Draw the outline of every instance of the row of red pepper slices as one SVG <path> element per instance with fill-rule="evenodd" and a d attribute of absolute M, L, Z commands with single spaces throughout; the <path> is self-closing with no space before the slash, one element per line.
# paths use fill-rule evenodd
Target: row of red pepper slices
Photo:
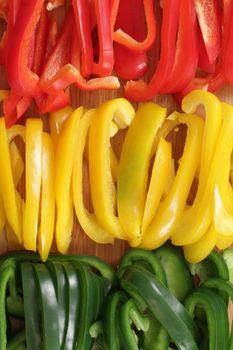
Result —
<path fill-rule="evenodd" d="M 79 89 L 91 91 L 98 89 L 117 89 L 120 85 L 117 77 L 127 81 L 125 88 L 125 94 L 128 99 L 134 101 L 144 101 L 152 98 L 158 93 L 175 93 L 178 99 L 194 88 L 204 88 L 215 91 L 226 81 L 233 83 L 233 22 L 233 0 L 165 0 L 158 2 L 151 0 L 73 0 L 70 6 L 66 5 L 67 10 L 64 22 L 59 32 L 53 9 L 64 5 L 64 0 L 0 0 L 0 16 L 8 23 L 0 41 L 0 63 L 5 65 L 11 91 L 4 103 L 4 112 L 8 126 L 14 124 L 27 110 L 34 99 L 40 113 L 48 113 L 63 107 L 69 103 L 69 86 L 75 84 Z M 160 58 L 155 62 L 154 73 L 147 84 L 144 80 L 134 80 L 143 76 L 148 66 L 148 54 L 159 45 Z M 159 23 L 156 19 L 162 11 L 161 27 L 158 32 Z M 112 76 L 113 68 L 117 76 Z"/>

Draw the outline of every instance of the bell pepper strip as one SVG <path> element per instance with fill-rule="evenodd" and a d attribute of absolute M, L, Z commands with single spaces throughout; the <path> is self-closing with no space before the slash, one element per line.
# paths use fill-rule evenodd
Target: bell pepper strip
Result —
<path fill-rule="evenodd" d="M 159 206 L 160 202 L 165 190 L 171 167 L 172 154 L 171 153 L 171 143 L 167 142 L 163 137 L 161 137 L 157 149 L 155 156 L 150 180 L 149 185 L 147 192 L 146 199 L 142 221 L 141 230 L 142 234 L 144 234 L 154 217 Z"/>
<path fill-rule="evenodd" d="M 89 5 L 88 1 L 82 0 L 72 0 L 72 4 L 74 11 L 74 15 L 76 28 L 79 41 L 80 48 L 81 54 L 81 66 L 80 68 L 81 74 L 84 78 L 89 76 L 92 72 L 93 64 L 93 48 L 91 34 L 90 12 Z"/>
<path fill-rule="evenodd" d="M 198 168 L 200 161 L 202 138 L 204 126 L 203 120 L 199 117 L 195 115 L 187 114 L 183 115 L 181 114 L 179 118 L 179 122 L 188 125 L 187 134 L 183 154 L 179 161 L 179 166 L 169 194 L 161 203 L 152 221 L 147 230 L 142 237 L 140 247 L 149 249 L 153 249 L 163 244 L 169 238 L 182 217 L 183 213 L 193 180 Z"/>
<path fill-rule="evenodd" d="M 231 246 L 233 241 L 233 236 L 226 236 L 219 234 L 217 239 L 216 246 L 219 250 L 223 250 Z"/>
<path fill-rule="evenodd" d="M 167 93 L 173 93 L 178 92 L 184 89 L 190 82 L 194 77 L 196 72 L 198 61 L 197 29 L 196 15 L 193 0 L 181 0 L 178 31 L 177 35 L 176 54 L 173 68 L 168 78 L 164 81 L 164 85 L 160 92 Z M 184 47 L 187 47 L 187 43 L 190 43 L 189 47 L 185 53 Z"/>
<path fill-rule="evenodd" d="M 127 295 L 122 291 L 118 291 L 113 294 L 109 295 L 106 300 L 103 311 L 103 324 L 104 338 L 108 349 L 111 350 L 116 350 L 120 349 L 122 342 L 119 335 L 120 333 L 118 315 L 118 310 L 121 304 L 125 303 L 128 299 Z"/>
<path fill-rule="evenodd" d="M 144 9 L 146 22 L 147 24 L 147 34 L 146 38 L 142 41 L 140 42 L 136 40 L 129 34 L 120 28 L 113 32 L 113 40 L 118 43 L 134 51 L 140 51 L 138 52 L 146 51 L 151 48 L 155 40 L 156 36 L 156 23 L 154 11 L 154 4 L 152 0 L 143 0 Z M 135 7 L 138 4 L 134 4 Z"/>
<path fill-rule="evenodd" d="M 30 119 L 32 118 L 26 120 L 26 135 L 25 158 L 25 167 L 26 185 L 25 204 L 23 207 L 23 243 L 25 248 L 29 250 L 36 251 L 37 245 L 37 240 L 39 219 L 40 201 L 41 191 L 42 169 L 42 142 L 43 124 L 41 119 Z"/>
<path fill-rule="evenodd" d="M 35 97 L 35 99 L 38 111 L 41 114 L 45 114 L 56 111 L 60 109 L 65 107 L 70 104 L 70 99 L 69 95 L 65 92 L 64 91 L 60 91 L 58 92 L 50 95 L 44 94 L 43 93 Z"/>
<path fill-rule="evenodd" d="M 176 245 L 182 245 L 191 244 L 199 240 L 210 225 L 211 217 L 211 204 L 207 198 L 212 194 L 213 185 L 208 185 L 208 192 L 206 188 L 208 177 L 210 182 L 214 183 L 213 172 L 210 177 L 210 168 L 213 161 L 213 157 L 215 156 L 217 161 L 216 153 L 215 153 L 222 120 L 222 112 L 220 102 L 215 96 L 210 93 L 201 90 L 199 91 L 193 91 L 185 97 L 182 103 L 182 109 L 187 113 L 193 112 L 199 104 L 203 104 L 206 112 L 206 119 L 203 138 L 201 141 L 202 144 L 200 165 L 199 182 L 197 193 L 192 206 L 186 209 L 183 214 L 172 235 L 172 242 Z M 204 202 L 204 192 L 206 200 Z M 221 158 L 219 149 L 219 158 Z M 192 220 L 195 216 L 196 220 Z"/>
<path fill-rule="evenodd" d="M 55 155 L 55 171 L 56 175 L 55 180 L 55 191 L 56 209 L 57 215 L 55 232 L 56 240 L 56 244 L 59 251 L 64 254 L 68 250 L 71 238 L 71 234 L 73 225 L 73 203 L 71 193 L 71 182 L 73 165 L 76 149 L 77 140 L 76 135 L 78 131 L 80 123 L 80 119 L 83 114 L 83 109 L 82 107 L 75 110 L 74 111 L 64 125 L 58 140 Z"/>
<path fill-rule="evenodd" d="M 166 116 L 166 109 L 163 108 L 155 104 L 148 103 L 139 107 L 131 124 L 127 132 L 122 149 L 120 158 L 117 185 L 117 209 L 120 223 L 130 240 L 130 246 L 137 246 L 141 240 L 141 228 L 146 199 L 146 195 L 148 186 L 148 173 L 150 165 L 151 151 L 155 136 L 158 130 L 161 126 Z"/>
<path fill-rule="evenodd" d="M 114 45 L 114 69 L 117 76 L 124 80 L 131 80 L 136 79 L 144 75 L 147 68 L 147 61 L 148 61 L 146 52 L 137 52 L 115 42 Z M 127 1 L 120 1 L 118 9 L 116 21 L 115 26 L 116 29 L 120 29 L 129 34 L 134 40 L 141 41 L 143 40 L 145 33 L 144 15 L 143 0 L 129 0 Z M 134 21 L 129 21 L 128 18 L 134 18 Z M 111 13 L 114 11 L 113 4 Z M 137 26 L 134 24 L 137 23 Z M 124 57 L 124 60 L 121 58 Z"/>
<path fill-rule="evenodd" d="M 14 92 L 17 94 L 25 96 L 32 96 L 38 94 L 38 87 L 39 77 L 29 67 L 30 44 L 31 36 L 34 31 L 43 7 L 43 0 L 35 0 L 33 1 L 29 1 L 22 3 L 19 7 L 18 13 L 15 24 L 12 31 L 12 38 L 15 39 L 10 41 L 7 58 L 6 67 L 7 74 L 9 83 Z"/>
<path fill-rule="evenodd" d="M 143 264 L 149 271 L 153 273 L 156 277 L 163 285 L 167 286 L 167 278 L 165 272 L 165 271 L 162 265 L 161 260 L 157 255 L 152 252 L 143 250 L 143 249 L 136 248 L 132 249 L 132 248 L 127 250 L 125 254 L 123 256 L 120 262 L 119 269 L 123 268 L 139 263 Z"/>
<path fill-rule="evenodd" d="M 221 48 L 222 31 L 221 28 L 221 12 L 220 5 L 218 0 L 210 0 L 206 1 L 202 0 L 194 0 L 197 16 L 199 23 L 202 35 L 206 50 L 210 63 L 212 63 L 216 60 L 219 55 Z"/>
<path fill-rule="evenodd" d="M 179 20 L 179 13 L 181 4 L 181 0 L 172 1 L 170 0 L 164 0 L 161 36 L 161 44 L 162 42 L 161 50 L 160 59 L 154 74 L 149 84 L 147 84 L 141 80 L 137 81 L 129 81 L 125 86 L 125 94 L 127 99 L 134 101 L 144 101 L 148 100 L 152 98 L 158 93 L 171 72 L 174 65 L 176 48 L 176 39 Z"/>
<path fill-rule="evenodd" d="M 119 270 L 118 274 L 122 288 L 139 303 L 144 302 L 152 314 L 161 324 L 171 337 L 179 349 L 198 349 L 195 339 L 197 336 L 197 330 L 195 324 L 184 307 L 158 279 L 150 272 L 141 266 L 137 266 L 133 265 Z M 167 316 L 169 313 L 169 319 Z"/>
<path fill-rule="evenodd" d="M 73 111 L 73 109 L 69 106 L 68 106 L 53 112 L 51 112 L 49 118 L 50 131 L 53 141 L 56 146 L 58 139 L 62 129 L 62 127 L 65 122 L 69 117 Z"/>
<path fill-rule="evenodd" d="M 93 63 L 92 71 L 94 75 L 101 76 L 107 76 L 111 74 L 113 69 L 114 61 L 113 45 L 111 28 L 110 15 L 110 4 L 109 0 L 94 0 L 93 3 L 95 10 L 99 42 L 99 56 L 98 63 Z"/>
<path fill-rule="evenodd" d="M 134 108 L 132 106 L 126 99 L 115 99 L 104 103 L 96 110 L 96 114 L 91 124 L 89 135 L 89 159 L 90 189 L 92 202 L 95 214 L 99 222 L 104 229 L 116 238 L 127 239 L 128 237 L 122 228 L 119 219 L 115 214 L 115 201 L 116 195 L 113 180 L 111 173 L 110 156 L 110 137 L 109 133 L 112 120 L 117 124 L 119 129 L 123 129 L 131 124 L 135 114 Z"/>
<path fill-rule="evenodd" d="M 14 231 L 20 243 L 22 240 L 22 233 L 21 210 L 21 200 L 20 196 L 15 187 L 14 182 L 11 165 L 10 154 L 8 144 L 7 134 L 4 119 L 0 117 L 0 152 L 2 156 L 0 158 L 0 164 L 2 170 L 0 180 L 0 187 L 1 195 L 7 220 Z M 4 188 L 4 193 L 2 192 Z"/>
<path fill-rule="evenodd" d="M 15 187 L 17 188 L 18 185 L 20 181 L 22 175 L 24 171 L 24 163 L 20 152 L 18 148 L 15 143 L 16 142 L 12 142 L 9 146 L 11 161 L 13 176 Z"/>
<path fill-rule="evenodd" d="M 6 223 L 6 217 L 4 208 L 3 201 L 2 197 L 0 195 L 0 232 L 3 232 L 4 227 Z"/>
<path fill-rule="evenodd" d="M 207 257 L 214 248 L 217 242 L 219 234 L 218 233 L 215 228 L 213 224 L 211 224 L 211 225 L 208 229 L 200 239 L 194 243 L 189 245 L 186 245 L 183 247 L 185 258 L 188 262 L 193 263 L 197 263 L 201 261 Z"/>
<path fill-rule="evenodd" d="M 50 55 L 56 44 L 58 31 L 57 24 L 55 18 L 52 16 L 50 16 L 48 20 L 48 28 L 46 46 L 44 58 L 44 62 L 48 62 L 47 61 Z"/>
<path fill-rule="evenodd" d="M 199 52 L 198 61 L 198 67 L 203 71 L 207 73 L 214 73 L 216 69 L 216 60 L 212 63 L 210 63 L 209 57 L 208 57 L 205 45 L 200 28 L 199 24 L 198 27 L 197 31 L 198 41 L 198 54 Z"/>
<path fill-rule="evenodd" d="M 41 187 L 40 222 L 38 230 L 38 250 L 40 254 L 41 259 L 43 262 L 47 260 L 53 240 L 53 236 L 55 223 L 55 195 L 54 186 L 55 170 L 54 157 L 55 159 L 54 150 L 54 145 L 51 137 L 48 133 L 43 133 L 42 138 L 42 170 Z"/>
<path fill-rule="evenodd" d="M 68 309 L 67 312 L 68 317 L 67 324 L 64 336 L 65 337 L 63 343 L 64 348 L 68 350 L 73 349 L 75 345 L 75 341 L 77 334 L 77 329 L 75 329 L 75 325 L 78 319 L 78 313 L 80 305 L 80 293 L 79 280 L 73 264 L 68 262 L 63 263 L 63 267 L 67 283 L 68 291 L 68 297 L 66 301 Z"/>
<path fill-rule="evenodd" d="M 59 334 L 58 313 L 57 302 L 54 284 L 53 284 L 51 276 L 48 269 L 45 265 L 41 264 L 34 264 L 33 267 L 36 279 L 36 285 L 38 289 L 39 298 L 39 302 L 41 306 L 42 330 L 42 340 L 44 349 L 48 350 L 49 349 L 59 349 Z"/>
<path fill-rule="evenodd" d="M 27 96 L 20 96 L 11 91 L 10 93 L 4 101 L 3 107 L 4 117 L 5 115 L 6 124 L 7 128 L 9 128 L 17 122 L 25 113 L 28 109 L 32 102 L 32 98 Z"/>
<path fill-rule="evenodd" d="M 181 302 L 183 302 L 187 296 L 191 293 L 194 288 L 194 285 L 191 274 L 188 268 L 183 254 L 181 249 L 177 247 L 173 246 L 168 242 L 154 251 L 154 254 L 160 262 L 164 270 L 166 276 L 167 284 L 169 289 L 176 298 Z"/>
<path fill-rule="evenodd" d="M 217 278 L 210 278 L 201 285 L 203 286 L 211 289 L 218 290 L 219 292 L 223 292 L 227 293 L 231 300 L 233 300 L 233 285 L 231 282 L 222 280 L 223 279 Z"/>
<path fill-rule="evenodd" d="M 209 346 L 210 349 L 229 349 L 229 327 L 227 313 L 227 307 L 222 299 L 219 295 L 208 288 L 201 287 L 195 291 L 187 298 L 185 302 L 185 306 L 191 316 L 194 318 L 195 310 L 197 306 L 201 306 L 201 307 L 205 312 L 206 317 L 208 326 Z"/>
<path fill-rule="evenodd" d="M 76 215 L 78 219 L 80 224 L 84 231 L 90 238 L 96 242 L 101 243 L 113 243 L 114 239 L 109 233 L 102 228 L 97 219 L 94 213 L 89 213 L 84 205 L 83 186 L 83 156 L 84 150 L 87 140 L 87 135 L 91 124 L 95 115 L 95 110 L 90 110 L 85 113 L 81 119 L 78 131 L 76 136 L 77 140 L 77 145 L 76 149 L 74 162 L 73 166 L 72 181 L 72 192 Z"/>

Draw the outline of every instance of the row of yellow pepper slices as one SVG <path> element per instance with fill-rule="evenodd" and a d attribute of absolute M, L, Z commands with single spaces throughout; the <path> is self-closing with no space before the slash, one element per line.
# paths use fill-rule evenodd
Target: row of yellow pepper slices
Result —
<path fill-rule="evenodd" d="M 9 129 L 5 128 L 4 118 L 0 118 L 0 165 L 1 169 L 0 184 L 0 232 L 5 224 L 7 233 L 13 232 L 26 249 L 38 250 L 43 260 L 46 260 L 53 241 L 54 231 L 57 248 L 62 253 L 66 253 L 69 248 L 72 233 L 74 210 L 82 228 L 91 239 L 99 243 L 113 243 L 114 238 L 127 240 L 131 246 L 137 246 L 151 250 L 161 245 L 169 239 L 176 245 L 182 245 L 187 261 L 196 262 L 205 258 L 215 246 L 223 250 L 233 242 L 233 190 L 230 180 L 233 143 L 233 107 L 228 104 L 220 102 L 217 97 L 208 92 L 195 90 L 183 98 L 182 113 L 175 112 L 166 118 L 166 109 L 154 103 L 143 104 L 135 111 L 132 105 L 125 99 L 117 99 L 106 102 L 95 109 L 86 110 L 82 107 L 73 111 L 70 106 L 50 115 L 50 134 L 43 131 L 43 125 L 41 119 L 31 118 L 27 119 L 25 126 L 16 125 Z M 174 159 L 172 143 L 168 141 L 168 135 L 182 124 L 186 126 L 187 132 L 182 156 L 178 159 Z M 119 159 L 114 152 L 111 139 L 118 131 L 127 128 Z M 14 140 L 19 135 L 25 143 L 25 163 Z M 25 198 L 18 192 L 18 185 L 25 171 Z M 198 183 L 197 190 L 191 205 L 189 198 L 194 183 Z M 199 105 L 203 105 L 205 112 L 204 118 L 194 113 Z M 89 181 L 90 193 L 89 199 L 87 188 L 83 188 L 83 175 Z M 93 212 L 89 211 L 85 205 L 90 199 Z"/>

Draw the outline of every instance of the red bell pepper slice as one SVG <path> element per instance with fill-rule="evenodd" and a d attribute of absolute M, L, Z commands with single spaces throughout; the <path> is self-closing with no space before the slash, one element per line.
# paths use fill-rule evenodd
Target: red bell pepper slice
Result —
<path fill-rule="evenodd" d="M 11 91 L 8 97 L 4 100 L 3 109 L 6 124 L 7 128 L 11 127 L 13 125 L 23 116 L 30 106 L 32 102 L 32 98 L 27 96 L 23 97 L 17 95 L 13 92 Z"/>
<path fill-rule="evenodd" d="M 63 91 L 59 91 L 58 93 L 50 95 L 45 94 L 41 94 L 35 97 L 37 108 L 40 114 L 44 114 L 48 113 L 53 112 L 62 108 L 63 108 L 69 104 L 70 104 L 70 99 L 69 94 L 68 94 Z"/>
<path fill-rule="evenodd" d="M 223 35 L 222 56 L 222 62 L 223 70 L 225 78 L 228 82 L 232 84 L 233 82 L 233 29 L 233 2 L 231 1 L 225 0 L 224 3 L 224 31 Z"/>
<path fill-rule="evenodd" d="M 81 51 L 81 73 L 83 77 L 87 77 L 91 74 L 93 66 L 93 48 L 91 34 L 91 30 L 90 13 L 89 4 L 87 0 L 72 0 L 72 4 L 73 6 L 75 19 L 76 29 L 78 34 Z"/>
<path fill-rule="evenodd" d="M 221 47 L 221 12 L 219 2 L 219 0 L 194 0 L 195 5 L 198 19 L 203 38 L 210 63 L 213 63 L 219 55 Z"/>
<path fill-rule="evenodd" d="M 16 21 L 16 19 L 18 12 L 20 4 L 20 0 L 10 0 L 6 1 L 4 0 L 2 4 L 2 15 L 6 21 L 7 26 L 5 31 L 2 36 L 0 43 L 0 64 L 5 64 L 6 62 L 6 57 L 8 49 L 9 41 L 10 36 Z"/>
<path fill-rule="evenodd" d="M 207 73 L 214 73 L 216 69 L 216 61 L 215 61 L 212 63 L 211 63 L 207 54 L 206 48 L 199 25 L 198 26 L 197 34 L 198 38 L 198 50 L 199 54 L 198 63 L 198 67 L 203 71 Z"/>
<path fill-rule="evenodd" d="M 100 76 L 109 76 L 112 72 L 114 64 L 114 60 L 113 43 L 112 39 L 111 16 L 111 10 L 109 0 L 94 0 L 94 4 L 98 31 L 99 43 L 99 59 L 98 63 L 93 62 L 93 74 Z"/>
<path fill-rule="evenodd" d="M 114 45 L 114 68 L 117 76 L 124 80 L 131 80 L 136 79 L 142 76 L 145 72 L 147 68 L 147 61 L 148 61 L 146 52 L 140 52 L 134 51 L 120 44 L 116 43 Z M 143 8 L 143 0 L 128 0 L 126 1 L 120 1 L 115 25 L 116 29 L 120 28 L 132 36 L 135 40 L 142 41 L 145 35 L 145 28 Z M 130 17 L 134 20 L 129 20 Z"/>
<path fill-rule="evenodd" d="M 113 37 L 114 41 L 132 50 L 141 52 L 142 51 L 147 51 L 153 44 L 155 40 L 156 36 L 156 24 L 154 12 L 154 1 L 152 0 L 143 0 L 145 16 L 146 17 L 147 29 L 147 34 L 146 38 L 142 41 L 140 42 L 131 36 L 130 33 L 126 33 L 123 28 L 119 28 L 113 33 Z M 140 21 L 139 24 L 134 17 L 128 17 L 130 18 L 125 17 L 126 20 L 131 21 L 135 21 L 134 24 L 136 25 L 140 25 Z M 137 4 L 136 4 L 132 6 L 137 6 Z M 123 2 L 124 0 L 120 1 Z"/>
<path fill-rule="evenodd" d="M 173 68 L 168 78 L 165 82 L 160 92 L 163 93 L 174 93 L 178 92 L 182 90 L 191 82 L 195 75 L 197 67 L 198 61 L 197 27 L 196 14 L 194 5 L 193 0 L 181 0 L 180 12 L 179 19 L 179 26 L 177 40 L 176 56 Z"/>
<path fill-rule="evenodd" d="M 34 32 L 42 10 L 44 0 L 21 0 L 19 9 L 14 28 L 13 28 L 7 57 L 6 68 L 9 83 L 14 92 L 19 95 L 28 96 L 32 96 L 38 94 L 38 85 L 39 79 L 38 75 L 31 71 L 28 63 L 30 51 L 30 44 L 32 33 Z"/>
<path fill-rule="evenodd" d="M 128 99 L 134 101 L 145 101 L 150 99 L 154 97 L 161 89 L 164 83 L 168 77 L 171 72 L 174 65 L 176 49 L 176 41 L 179 18 L 179 14 L 181 2 L 180 0 L 164 0 L 163 9 L 163 13 L 161 35 L 161 52 L 160 59 L 154 74 L 149 84 L 146 84 L 143 80 L 135 81 L 130 81 L 126 83 L 125 90 L 125 94 Z"/>

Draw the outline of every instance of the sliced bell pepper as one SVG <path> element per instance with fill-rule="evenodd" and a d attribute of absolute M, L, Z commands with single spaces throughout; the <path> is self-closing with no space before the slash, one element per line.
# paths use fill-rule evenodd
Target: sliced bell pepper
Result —
<path fill-rule="evenodd" d="M 116 99 L 104 103 L 97 109 L 90 128 L 89 139 L 89 161 L 90 183 L 91 198 L 96 217 L 104 229 L 116 238 L 127 239 L 127 235 L 121 227 L 119 219 L 115 214 L 115 205 L 116 192 L 111 173 L 110 156 L 110 126 L 113 119 L 117 125 L 119 129 L 123 129 L 131 124 L 135 114 L 134 108 L 132 106 L 127 100 L 121 99 Z"/>
<path fill-rule="evenodd" d="M 179 115 L 179 122 L 187 125 L 188 127 L 185 145 L 182 157 L 179 162 L 179 166 L 173 183 L 169 193 L 165 199 L 161 203 L 152 221 L 147 230 L 142 237 L 142 240 L 140 245 L 142 248 L 153 249 L 163 244 L 169 238 L 182 217 L 185 207 L 187 199 L 192 183 L 200 162 L 202 139 L 204 124 L 203 120 L 198 116 L 189 114 L 183 115 Z"/>
<path fill-rule="evenodd" d="M 110 13 L 110 4 L 109 0 L 93 0 L 95 11 L 97 24 L 99 43 L 99 56 L 98 63 L 93 63 L 92 73 L 99 76 L 107 76 L 111 74 L 113 69 L 114 61 L 113 45 L 111 28 Z"/>
<path fill-rule="evenodd" d="M 221 39 L 222 35 L 221 24 L 221 12 L 220 5 L 218 0 L 194 0 L 197 15 L 200 27 L 206 50 L 210 63 L 213 63 L 219 55 L 221 48 Z"/>
<path fill-rule="evenodd" d="M 90 11 L 89 9 L 90 5 L 88 1 L 82 0 L 72 0 L 72 4 L 74 11 L 75 23 L 77 30 L 77 35 L 78 35 L 81 54 L 81 65 L 80 70 L 83 77 L 87 77 L 91 74 L 93 66 L 93 50 L 91 34 Z"/>
<path fill-rule="evenodd" d="M 25 248 L 29 250 L 36 251 L 37 245 L 38 226 L 39 222 L 40 199 L 41 191 L 42 169 L 42 142 L 43 124 L 41 119 L 33 119 L 31 118 L 26 120 L 26 136 L 25 159 L 26 188 L 25 197 L 25 204 L 23 207 L 23 243 Z"/>
<path fill-rule="evenodd" d="M 157 211 L 159 204 L 164 192 L 166 191 L 167 182 L 170 174 L 172 155 L 171 143 L 167 142 L 163 137 L 161 137 L 157 148 L 152 169 L 152 171 L 148 189 L 147 192 L 145 205 L 142 222 L 141 229 L 142 235 L 146 231 Z"/>
<path fill-rule="evenodd" d="M 114 45 L 114 68 L 117 76 L 124 80 L 131 80 L 136 79 L 142 76 L 145 72 L 147 68 L 147 61 L 148 61 L 146 52 L 137 52 L 115 42 Z M 117 13 L 115 28 L 123 30 L 126 32 L 136 40 L 141 41 L 143 40 L 145 33 L 144 15 L 143 2 L 142 0 L 129 0 L 127 1 L 120 1 Z M 133 21 L 129 21 L 128 18 L 133 18 Z M 114 10 L 112 6 L 112 13 Z"/>
<path fill-rule="evenodd" d="M 66 107 L 61 109 L 55 112 L 51 112 L 49 118 L 50 131 L 54 144 L 56 145 L 64 123 L 69 117 L 73 111 L 73 109 L 69 106 Z"/>
<path fill-rule="evenodd" d="M 197 331 L 196 326 L 182 304 L 178 301 L 162 283 L 158 281 L 154 275 L 140 265 L 123 268 L 119 270 L 118 274 L 122 288 L 138 302 L 140 303 L 143 301 L 156 319 L 160 322 L 178 347 L 181 349 L 198 349 L 195 339 L 197 336 Z"/>
<path fill-rule="evenodd" d="M 160 92 L 165 93 L 175 93 L 183 90 L 194 77 L 197 69 L 198 59 L 197 31 L 197 26 L 196 15 L 193 0 L 181 0 L 179 19 L 179 24 L 177 36 L 176 53 L 174 64 L 171 72 L 168 77 L 169 78 L 164 81 L 164 85 L 160 91 Z M 190 43 L 189 47 L 187 49 L 187 43 Z M 186 46 L 186 50 L 184 49 Z"/>
<path fill-rule="evenodd" d="M 161 50 L 160 59 L 154 74 L 149 84 L 148 85 L 141 80 L 137 81 L 130 81 L 126 83 L 125 90 L 125 94 L 128 99 L 135 101 L 144 101 L 152 98 L 158 93 L 171 72 L 175 61 L 176 43 L 177 30 L 179 21 L 179 13 L 181 4 L 181 0 L 177 0 L 173 1 L 169 0 L 164 0 L 161 36 L 161 44 L 162 42 Z"/>
<path fill-rule="evenodd" d="M 71 182 L 73 163 L 75 155 L 77 140 L 76 136 L 80 125 L 80 119 L 83 114 L 83 109 L 82 107 L 75 110 L 67 120 L 63 127 L 57 143 L 55 158 L 55 171 L 56 175 L 55 180 L 55 188 L 56 208 L 57 212 L 55 233 L 56 237 L 56 242 L 58 250 L 64 254 L 68 250 L 71 238 L 71 234 L 73 225 L 73 204 L 71 194 Z"/>
<path fill-rule="evenodd" d="M 9 95 L 7 97 L 4 102 L 3 109 L 7 128 L 8 128 L 15 124 L 24 114 L 28 109 L 32 102 L 32 98 L 27 96 L 22 97 L 16 94 L 12 91 L 11 91 Z"/>
<path fill-rule="evenodd" d="M 6 65 L 7 74 L 9 83 L 14 92 L 14 93 L 25 96 L 32 96 L 38 94 L 38 87 L 39 77 L 29 67 L 30 42 L 32 34 L 35 30 L 43 5 L 44 0 L 36 0 L 30 1 L 24 0 L 19 7 L 18 13 L 15 24 L 13 28 L 11 38 L 9 46 Z"/>
<path fill-rule="evenodd" d="M 21 200 L 20 196 L 15 187 L 14 182 L 11 165 L 10 154 L 8 144 L 7 133 L 6 131 L 4 119 L 0 117 L 0 152 L 2 156 L 0 158 L 0 163 L 2 171 L 0 179 L 0 183 L 1 199 L 2 197 L 6 217 L 8 221 L 15 233 L 20 243 L 22 240 L 22 233 L 21 210 Z M 4 193 L 2 192 L 4 188 Z"/>
<path fill-rule="evenodd" d="M 55 9 L 59 7 L 64 5 L 64 0 L 47 0 L 47 4 L 46 7 L 48 11 L 54 10 Z"/>
<path fill-rule="evenodd" d="M 72 180 L 72 190 L 73 198 L 76 214 L 80 224 L 84 231 L 90 238 L 96 242 L 101 243 L 113 243 L 114 239 L 107 231 L 102 228 L 95 215 L 95 213 L 89 213 L 84 205 L 83 186 L 83 156 L 84 150 L 87 140 L 87 135 L 94 117 L 95 117 L 95 110 L 90 110 L 85 113 L 81 119 L 79 128 L 76 136 L 77 138 L 77 145 L 73 167 Z"/>
<path fill-rule="evenodd" d="M 120 28 L 113 32 L 113 40 L 118 43 L 134 51 L 140 51 L 138 52 L 146 51 L 152 46 L 155 40 L 156 36 L 156 22 L 154 12 L 154 4 L 152 0 L 140 0 L 143 1 L 143 2 L 147 27 L 147 35 L 145 39 L 141 42 L 139 42 L 129 34 Z M 131 6 L 137 6 L 137 3 L 133 4 L 132 2 Z M 140 23 L 136 24 L 140 26 Z M 135 17 L 133 20 L 136 21 Z"/>
<path fill-rule="evenodd" d="M 48 257 L 53 240 L 53 236 L 55 223 L 55 201 L 54 180 L 55 176 L 54 151 L 54 147 L 52 139 L 50 135 L 46 133 L 43 133 L 42 138 L 42 166 L 41 189 L 40 219 L 38 231 L 38 250 L 40 254 L 42 261 L 46 261 Z"/>
<path fill-rule="evenodd" d="M 119 219 L 121 225 L 129 238 L 131 246 L 137 246 L 141 240 L 141 228 L 142 222 L 146 199 L 146 195 L 148 186 L 148 174 L 150 165 L 151 151 L 155 136 L 158 130 L 161 126 L 166 116 L 166 109 L 163 108 L 155 104 L 148 103 L 139 107 L 131 124 L 127 132 L 122 149 L 120 158 L 117 185 L 117 207 Z"/>
<path fill-rule="evenodd" d="M 205 312 L 208 328 L 209 343 L 209 347 L 215 349 L 229 349 L 229 327 L 227 313 L 227 307 L 222 299 L 219 295 L 208 288 L 201 287 L 195 291 L 187 298 L 185 302 L 185 306 L 189 313 L 194 319 L 196 306 L 200 306 Z"/>
<path fill-rule="evenodd" d="M 209 199 L 212 194 L 213 187 L 215 180 L 213 177 L 213 172 L 210 177 L 210 168 L 213 161 L 213 157 L 215 156 L 216 162 L 215 170 L 220 169 L 217 165 L 217 157 L 215 153 L 216 149 L 218 150 L 218 157 L 222 158 L 222 149 L 216 148 L 218 139 L 222 120 L 222 114 L 221 105 L 218 99 L 211 93 L 199 90 L 200 91 L 194 91 L 188 94 L 183 100 L 182 105 L 183 110 L 187 113 L 193 112 L 199 104 L 203 104 L 206 111 L 206 119 L 203 138 L 201 141 L 202 145 L 200 165 L 199 182 L 197 193 L 192 206 L 186 209 L 172 235 L 172 242 L 176 245 L 182 245 L 191 244 L 199 240 L 210 225 L 211 217 L 211 203 Z M 208 178 L 212 185 L 207 187 L 207 182 Z M 203 198 L 205 192 L 205 200 Z"/>

